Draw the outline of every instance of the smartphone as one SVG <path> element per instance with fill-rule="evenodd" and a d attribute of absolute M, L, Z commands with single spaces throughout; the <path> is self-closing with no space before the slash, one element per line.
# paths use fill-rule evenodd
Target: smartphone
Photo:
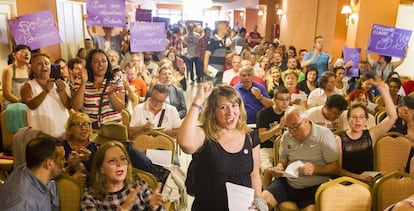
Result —
<path fill-rule="evenodd" d="M 60 79 L 62 78 L 61 75 L 61 69 L 59 64 L 51 64 L 50 78 L 53 79 L 58 80 L 56 79 Z"/>

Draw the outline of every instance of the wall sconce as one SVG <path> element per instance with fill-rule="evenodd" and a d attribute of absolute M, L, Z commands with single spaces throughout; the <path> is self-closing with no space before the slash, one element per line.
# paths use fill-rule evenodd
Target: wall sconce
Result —
<path fill-rule="evenodd" d="M 346 26 L 350 25 L 349 24 L 349 15 L 352 14 L 352 10 L 350 6 L 349 5 L 345 5 L 342 7 L 341 14 L 345 14 L 346 16 Z"/>
<path fill-rule="evenodd" d="M 276 10 L 278 11 L 276 13 L 279 17 L 280 20 L 284 14 L 283 10 L 280 8 Z"/>
<path fill-rule="evenodd" d="M 242 12 L 240 12 L 240 17 L 244 17 L 244 13 Z"/>
<path fill-rule="evenodd" d="M 258 12 L 258 16 L 263 16 L 264 14 L 262 10 L 259 10 Z"/>

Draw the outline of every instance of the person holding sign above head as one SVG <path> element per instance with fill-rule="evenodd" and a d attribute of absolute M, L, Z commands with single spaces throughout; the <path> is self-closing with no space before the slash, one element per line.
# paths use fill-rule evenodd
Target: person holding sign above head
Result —
<path fill-rule="evenodd" d="M 374 61 L 371 57 L 369 52 L 367 51 L 366 50 L 367 59 L 376 75 L 377 76 L 378 76 L 383 80 L 387 80 L 390 73 L 392 72 L 399 66 L 403 63 L 407 55 L 408 50 L 408 46 L 404 48 L 405 53 L 404 57 L 398 60 L 399 61 L 392 62 L 392 57 L 384 55 L 379 55 L 378 60 Z"/>
<path fill-rule="evenodd" d="M 69 117 L 68 108 L 70 108 L 70 98 L 68 93 L 69 91 L 66 84 L 63 80 L 59 79 L 50 78 L 51 68 L 50 60 L 48 55 L 40 53 L 32 55 L 31 63 L 31 77 L 32 79 L 23 84 L 20 91 L 21 91 L 22 102 L 26 104 L 29 108 L 27 111 L 28 126 L 38 129 L 45 133 L 55 137 L 62 137 L 65 133 L 65 123 L 68 117 Z M 60 78 L 60 69 L 58 75 Z"/>
<path fill-rule="evenodd" d="M 101 35 L 96 33 L 92 30 L 92 26 L 87 26 L 87 29 L 88 33 L 93 40 L 94 44 L 100 49 L 105 50 L 110 50 L 108 49 L 114 50 L 120 54 L 121 52 L 122 41 L 124 40 L 124 35 L 125 37 L 128 33 L 128 21 L 119 35 L 113 35 L 114 27 L 102 27 L 104 34 L 105 35 Z M 86 14 L 84 17 L 85 21 L 87 17 L 87 15 Z"/>
<path fill-rule="evenodd" d="M 285 123 L 287 131 L 282 135 L 279 152 L 279 163 L 271 169 L 273 176 L 282 176 L 282 172 L 295 166 L 292 172 L 296 174 L 286 177 L 281 177 L 273 181 L 269 187 L 262 193 L 262 196 L 268 204 L 269 208 L 273 208 L 286 201 L 294 201 L 301 210 L 314 210 L 315 198 L 316 191 L 321 184 L 328 181 L 330 175 L 336 175 L 339 169 L 338 158 L 338 150 L 334 135 L 328 128 L 315 124 L 310 121 L 306 109 L 297 105 L 293 105 L 286 110 L 285 115 Z"/>

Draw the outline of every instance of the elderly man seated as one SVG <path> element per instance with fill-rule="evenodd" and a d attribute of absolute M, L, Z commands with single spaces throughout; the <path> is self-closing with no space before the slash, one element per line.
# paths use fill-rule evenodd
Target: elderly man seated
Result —
<path fill-rule="evenodd" d="M 150 97 L 147 101 L 136 106 L 131 120 L 129 129 L 130 137 L 134 137 L 142 133 L 152 129 L 156 129 L 170 136 L 175 137 L 181 124 L 181 121 L 177 109 L 173 106 L 165 102 L 169 94 L 169 89 L 166 85 L 160 84 L 156 84 L 153 88 Z"/>

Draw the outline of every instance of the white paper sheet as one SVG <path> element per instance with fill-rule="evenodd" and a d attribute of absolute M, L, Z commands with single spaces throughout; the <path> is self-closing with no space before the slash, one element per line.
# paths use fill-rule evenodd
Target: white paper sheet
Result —
<path fill-rule="evenodd" d="M 208 70 L 211 71 L 211 77 L 215 77 L 216 75 L 219 71 L 218 69 L 210 65 L 208 65 Z"/>
<path fill-rule="evenodd" d="M 254 189 L 247 187 L 235 184 L 228 182 L 225 183 L 228 197 L 228 201 L 229 211 L 248 211 L 250 206 L 252 205 L 254 198 Z"/>
<path fill-rule="evenodd" d="M 163 166 L 170 166 L 171 164 L 172 151 L 166 150 L 147 149 L 146 151 L 146 155 L 152 162 L 152 163 Z"/>
<path fill-rule="evenodd" d="M 290 164 L 289 164 L 285 170 L 286 171 L 283 171 L 275 170 L 275 172 L 284 174 L 283 175 L 283 177 L 298 178 L 299 175 L 298 168 L 303 166 L 305 164 L 301 161 L 299 160 L 294 162 Z"/>
<path fill-rule="evenodd" d="M 374 178 L 375 177 L 381 174 L 381 172 L 373 171 L 364 171 L 363 174 L 366 174 Z"/>

